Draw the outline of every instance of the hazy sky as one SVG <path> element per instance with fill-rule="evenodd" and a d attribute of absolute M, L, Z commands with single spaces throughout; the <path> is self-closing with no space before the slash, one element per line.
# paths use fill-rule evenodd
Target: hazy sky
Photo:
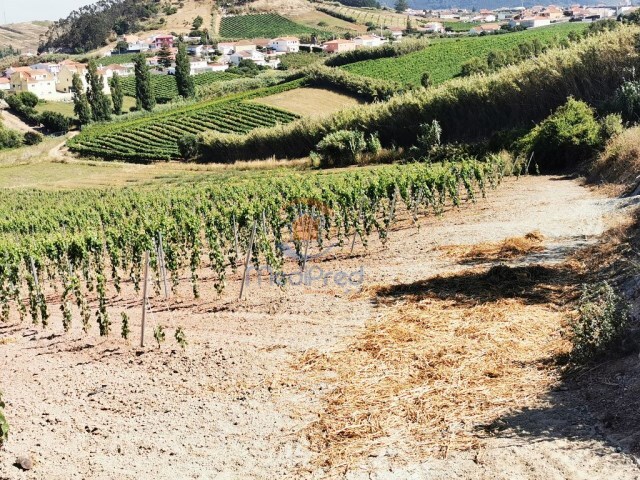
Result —
<path fill-rule="evenodd" d="M 95 2 L 95 0 L 0 0 L 0 23 L 5 23 L 5 15 L 7 23 L 11 23 L 34 20 L 55 20 L 66 17 L 71 11 L 81 6 L 90 4 Z"/>

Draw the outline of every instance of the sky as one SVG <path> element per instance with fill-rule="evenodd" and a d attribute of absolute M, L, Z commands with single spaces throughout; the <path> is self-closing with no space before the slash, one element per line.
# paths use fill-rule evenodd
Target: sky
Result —
<path fill-rule="evenodd" d="M 56 20 L 66 17 L 73 10 L 81 6 L 90 4 L 95 2 L 95 0 L 0 0 L 0 24 L 39 20 Z"/>

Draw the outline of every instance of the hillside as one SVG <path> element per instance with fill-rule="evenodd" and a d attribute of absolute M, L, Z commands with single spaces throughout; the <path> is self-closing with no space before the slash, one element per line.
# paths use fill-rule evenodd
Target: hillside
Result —
<path fill-rule="evenodd" d="M 11 24 L 0 25 L 0 48 L 5 48 L 10 46 L 15 49 L 19 50 L 23 53 L 36 52 L 40 41 L 40 36 L 45 34 L 51 24 L 50 22 L 27 22 Z"/>
<path fill-rule="evenodd" d="M 369 60 L 351 64 L 344 67 L 349 72 L 369 77 L 397 81 L 404 84 L 419 85 L 422 74 L 426 71 L 430 72 L 433 83 L 438 84 L 450 79 L 460 74 L 462 65 L 467 61 L 476 57 L 485 57 L 490 51 L 515 49 L 521 43 L 538 39 L 542 44 L 546 44 L 564 39 L 572 32 L 583 32 L 588 24 L 580 23 L 567 23 L 509 34 L 484 36 L 477 38 L 472 37 L 457 39 L 446 39 L 435 41 L 428 48 L 411 54 L 396 58 L 388 58 Z"/>

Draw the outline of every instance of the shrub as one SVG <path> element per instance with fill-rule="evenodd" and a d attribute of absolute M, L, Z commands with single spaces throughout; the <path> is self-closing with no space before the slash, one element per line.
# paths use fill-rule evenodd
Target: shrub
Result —
<path fill-rule="evenodd" d="M 485 60 L 475 57 L 466 62 L 461 65 L 461 71 L 459 75 L 462 77 L 465 77 L 477 74 L 487 73 L 489 69 L 488 65 Z"/>
<path fill-rule="evenodd" d="M 421 124 L 419 128 L 419 133 L 414 146 L 410 150 L 413 155 L 420 157 L 429 155 L 432 150 L 437 147 L 440 146 L 442 130 L 438 121 L 434 120 L 427 124 Z"/>
<path fill-rule="evenodd" d="M 528 156 L 534 154 L 536 162 L 541 168 L 555 170 L 593 157 L 597 149 L 601 145 L 600 132 L 600 127 L 594 116 L 593 110 L 584 102 L 570 98 L 567 103 L 558 108 L 555 112 L 535 127 L 525 136 L 516 143 L 518 151 Z"/>
<path fill-rule="evenodd" d="M 361 154 L 367 149 L 367 144 L 364 134 L 358 131 L 344 130 L 339 130 L 328 135 L 320 142 L 316 145 L 316 151 L 320 157 L 320 165 L 324 167 L 351 165 L 357 163 Z"/>
<path fill-rule="evenodd" d="M 630 81 L 622 84 L 615 92 L 613 103 L 613 109 L 621 114 L 625 121 L 636 122 L 640 119 L 640 82 Z"/>
<path fill-rule="evenodd" d="M 198 144 L 198 140 L 196 136 L 191 134 L 183 136 L 177 140 L 178 147 L 181 157 L 185 160 L 191 160 L 197 157 L 199 152 Z"/>
<path fill-rule="evenodd" d="M 616 113 L 607 115 L 600 121 L 601 135 L 602 138 L 605 142 L 612 138 L 617 136 L 624 131 L 624 127 L 621 115 Z"/>
<path fill-rule="evenodd" d="M 29 146 L 33 145 L 37 145 L 43 141 L 43 135 L 40 134 L 36 132 L 29 131 L 24 134 L 24 144 Z"/>
<path fill-rule="evenodd" d="M 35 108 L 39 102 L 39 98 L 34 93 L 30 92 L 22 92 L 16 95 L 23 105 L 31 108 Z"/>
<path fill-rule="evenodd" d="M 598 358 L 612 352 L 619 345 L 630 318 L 630 309 L 628 303 L 616 293 L 612 287 L 606 282 L 594 285 L 584 286 L 578 307 L 578 316 L 570 322 L 572 337 L 573 348 L 571 356 L 575 362 L 584 363 Z"/>
<path fill-rule="evenodd" d="M 382 149 L 382 146 L 377 133 L 372 133 L 367 137 L 366 142 L 366 147 L 365 149 L 366 153 L 373 155 L 378 155 Z"/>
<path fill-rule="evenodd" d="M 21 146 L 23 141 L 23 136 L 19 132 L 11 130 L 4 128 L 0 128 L 0 148 L 16 148 Z"/>
<path fill-rule="evenodd" d="M 618 135 L 610 139 L 604 150 L 590 167 L 588 174 L 590 182 L 602 182 L 626 184 L 636 187 L 638 172 L 640 172 L 640 127 L 634 127 L 623 131 Z"/>
<path fill-rule="evenodd" d="M 71 125 L 72 119 L 62 114 L 56 112 L 46 111 L 40 115 L 40 121 L 45 128 L 47 130 L 52 133 L 62 133 L 64 134 L 68 132 Z"/>

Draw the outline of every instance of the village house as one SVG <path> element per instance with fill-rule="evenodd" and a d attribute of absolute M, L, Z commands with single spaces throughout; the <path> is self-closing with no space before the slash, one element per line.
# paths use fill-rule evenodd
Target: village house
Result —
<path fill-rule="evenodd" d="M 220 54 L 225 55 L 229 55 L 233 53 L 235 48 L 235 42 L 219 42 L 217 45 L 217 49 Z"/>
<path fill-rule="evenodd" d="M 287 37 L 281 37 L 274 39 L 269 42 L 268 47 L 276 52 L 283 53 L 295 53 L 299 51 L 300 45 L 300 40 L 296 37 L 289 36 Z"/>
<path fill-rule="evenodd" d="M 535 28 L 550 25 L 551 21 L 549 17 L 539 16 L 532 16 L 528 17 L 521 18 L 519 22 L 522 27 L 529 28 Z"/>
<path fill-rule="evenodd" d="M 360 35 L 362 36 L 355 37 L 354 41 L 356 45 L 356 48 L 373 47 L 378 47 L 384 44 L 387 41 L 382 37 L 375 35 Z"/>
<path fill-rule="evenodd" d="M 430 22 L 426 24 L 425 24 L 423 28 L 425 33 L 443 33 L 445 32 L 445 28 L 442 23 L 438 22 Z"/>
<path fill-rule="evenodd" d="M 246 40 L 242 40 L 236 43 L 235 42 L 233 51 L 236 53 L 241 52 L 249 52 L 257 50 L 257 46 L 254 42 Z"/>
<path fill-rule="evenodd" d="M 243 60 L 250 60 L 258 65 L 262 66 L 266 66 L 267 62 L 266 62 L 264 54 L 255 50 L 241 50 L 234 53 L 230 55 L 230 63 L 236 66 Z"/>
<path fill-rule="evenodd" d="M 2 92 L 6 92 L 10 91 L 11 87 L 11 82 L 9 78 L 1 77 L 0 80 L 0 91 Z"/>
<path fill-rule="evenodd" d="M 389 27 L 388 30 L 390 31 L 391 37 L 395 40 L 402 40 L 405 29 L 401 27 Z"/>
<path fill-rule="evenodd" d="M 61 69 L 60 64 L 54 63 L 36 63 L 29 67 L 35 70 L 44 70 L 48 72 L 56 79 Z"/>
<path fill-rule="evenodd" d="M 469 34 L 473 36 L 478 35 L 495 33 L 501 29 L 501 25 L 493 23 L 495 24 L 486 24 L 474 27 L 470 29 Z"/>
<path fill-rule="evenodd" d="M 156 49 L 160 49 L 165 46 L 170 48 L 174 48 L 174 37 L 171 35 L 157 35 L 153 37 L 151 44 L 151 48 Z"/>
<path fill-rule="evenodd" d="M 210 71 L 215 72 L 221 72 L 226 71 L 229 67 L 229 63 L 216 62 L 214 63 L 209 63 L 208 65 L 210 69 Z"/>
<path fill-rule="evenodd" d="M 46 99 L 54 97 L 56 93 L 56 83 L 54 77 L 50 73 L 45 70 L 34 70 L 30 69 L 29 71 L 17 71 L 10 75 L 10 91 L 14 93 L 30 92 L 38 96 L 39 98 Z"/>
<path fill-rule="evenodd" d="M 80 77 L 84 90 L 86 91 L 88 84 L 86 79 L 87 69 L 85 64 L 69 61 L 61 62 L 61 67 L 56 86 L 57 91 L 63 93 L 68 93 L 72 92 L 73 77 L 75 73 Z M 109 94 L 110 92 L 109 80 L 113 77 L 113 72 L 117 70 L 120 75 L 120 69 L 113 69 L 109 67 L 99 67 L 97 73 L 103 77 L 103 92 Z"/>
<path fill-rule="evenodd" d="M 324 50 L 329 53 L 341 53 L 356 50 L 356 44 L 353 40 L 339 39 L 335 40 L 328 41 L 322 44 Z"/>
<path fill-rule="evenodd" d="M 189 45 L 187 48 L 187 53 L 192 56 L 198 57 L 202 57 L 204 53 L 204 45 Z"/>
<path fill-rule="evenodd" d="M 4 73 L 5 77 L 10 78 L 14 73 L 21 72 L 29 72 L 33 69 L 32 68 L 28 66 L 24 66 L 26 67 L 10 67 L 6 69 Z"/>

